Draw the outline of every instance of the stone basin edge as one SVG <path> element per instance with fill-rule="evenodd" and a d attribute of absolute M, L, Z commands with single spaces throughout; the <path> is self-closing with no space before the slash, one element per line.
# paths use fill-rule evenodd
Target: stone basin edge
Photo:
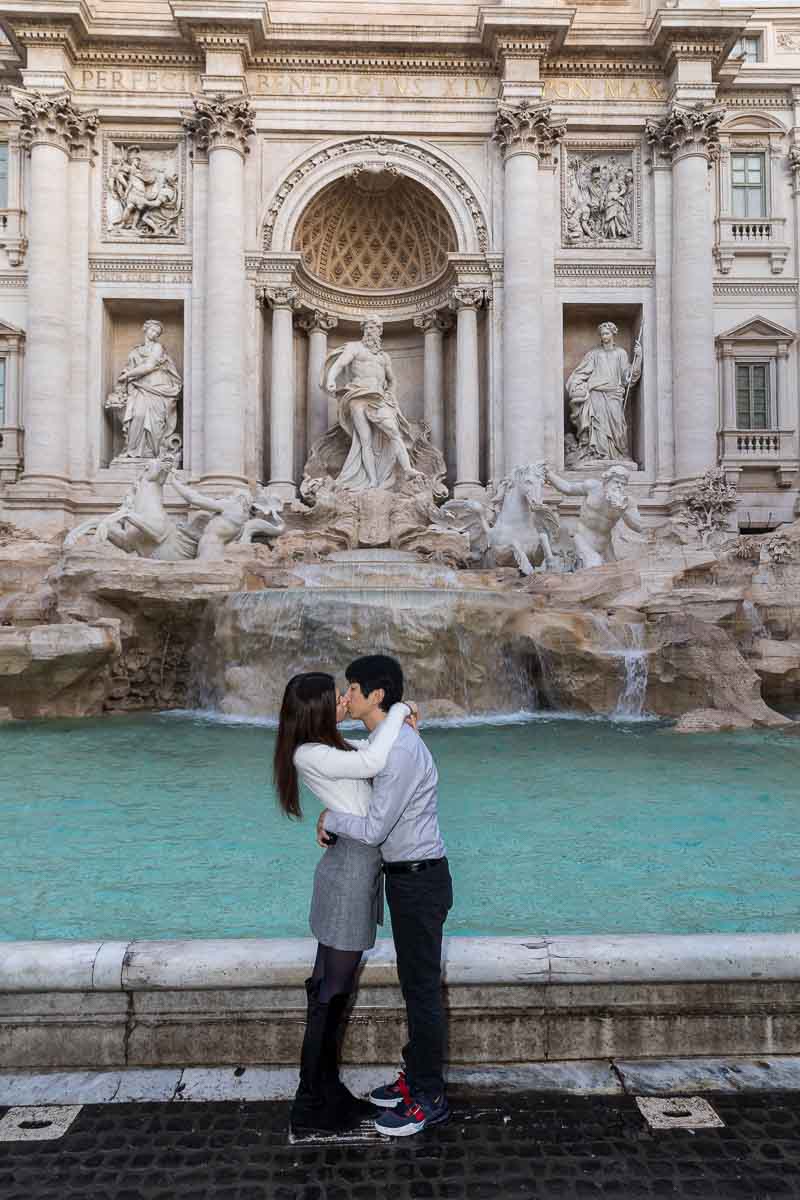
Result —
<path fill-rule="evenodd" d="M 443 949 L 444 979 L 448 985 L 716 983 L 800 980 L 800 933 L 778 934 L 653 934 L 544 937 L 447 937 Z M 106 941 L 50 940 L 0 942 L 0 993 L 49 992 L 120 992 L 302 987 L 317 944 L 310 938 L 231 938 L 209 939 Z M 366 956 L 361 986 L 377 987 L 398 985 L 392 940 L 383 938 Z"/>

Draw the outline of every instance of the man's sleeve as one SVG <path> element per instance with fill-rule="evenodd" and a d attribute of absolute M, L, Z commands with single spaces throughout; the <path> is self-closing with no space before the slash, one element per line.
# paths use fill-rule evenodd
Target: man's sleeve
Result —
<path fill-rule="evenodd" d="M 363 817 L 329 810 L 325 817 L 324 827 L 327 832 L 341 834 L 353 840 L 372 846 L 379 846 L 384 842 L 394 828 L 410 800 L 416 785 L 413 759 L 403 747 L 397 745 L 392 750 L 385 767 L 374 779 L 372 795 L 367 815 Z"/>

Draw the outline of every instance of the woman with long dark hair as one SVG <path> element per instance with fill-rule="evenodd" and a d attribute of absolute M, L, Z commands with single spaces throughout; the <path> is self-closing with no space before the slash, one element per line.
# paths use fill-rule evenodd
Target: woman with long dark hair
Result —
<path fill-rule="evenodd" d="M 375 1113 L 371 1105 L 352 1096 L 339 1077 L 338 1062 L 339 1035 L 363 951 L 374 946 L 378 922 L 382 923 L 382 889 L 380 850 L 343 837 L 332 840 L 316 868 L 310 916 L 311 929 L 319 944 L 311 977 L 306 981 L 307 1019 L 301 1054 L 300 1081 L 291 1112 L 291 1128 L 297 1134 L 342 1132 Z M 346 700 L 338 695 L 333 677 L 320 671 L 298 675 L 290 679 L 283 697 L 274 760 L 274 779 L 280 806 L 289 818 L 302 818 L 299 794 L 301 780 L 326 808 L 365 816 L 371 796 L 370 780 L 383 768 L 403 724 L 412 712 L 412 705 L 395 703 L 368 742 L 347 743 L 336 726 L 347 714 Z"/>

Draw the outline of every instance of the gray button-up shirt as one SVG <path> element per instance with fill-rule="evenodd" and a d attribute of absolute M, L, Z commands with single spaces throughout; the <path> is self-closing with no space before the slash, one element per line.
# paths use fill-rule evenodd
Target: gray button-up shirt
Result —
<path fill-rule="evenodd" d="M 372 797 L 367 815 L 363 817 L 329 810 L 325 818 L 325 830 L 373 846 L 379 846 L 385 862 L 410 861 L 444 857 L 446 852 L 439 830 L 438 817 L 438 773 L 432 757 L 424 742 L 409 726 L 404 726 L 397 738 L 383 770 L 374 778 Z"/>

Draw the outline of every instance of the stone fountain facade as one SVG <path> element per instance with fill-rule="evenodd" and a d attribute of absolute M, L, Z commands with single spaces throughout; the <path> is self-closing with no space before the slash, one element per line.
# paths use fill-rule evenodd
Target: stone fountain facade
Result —
<path fill-rule="evenodd" d="M 478 498 L 516 468 L 544 460 L 573 480 L 615 462 L 625 464 L 645 524 L 668 518 L 684 487 L 718 465 L 738 487 L 737 521 L 762 531 L 793 518 L 798 494 L 798 231 L 800 227 L 800 43 L 791 11 L 750 17 L 746 6 L 683 8 L 642 0 L 570 7 L 450 0 L 409 20 L 403 0 L 381 0 L 367 8 L 305 0 L 250 0 L 222 6 L 177 0 L 98 0 L 88 7 L 10 0 L 0 6 L 7 44 L 0 66 L 0 133 L 9 165 L 0 239 L 0 346 L 5 387 L 0 413 L 0 516 L 48 537 L 119 509 L 142 462 L 168 450 L 180 482 L 210 494 L 259 486 L 288 502 L 296 497 L 314 448 L 336 424 L 336 402 L 321 380 L 326 357 L 355 339 L 366 316 L 381 319 L 400 411 L 444 462 L 444 483 L 455 500 Z M 186 499 L 169 485 L 166 504 L 179 511 Z M 571 524 L 579 506 L 567 496 L 561 512 Z"/>
<path fill-rule="evenodd" d="M 358 641 L 399 653 L 430 712 L 481 711 L 521 704 L 520 679 L 548 704 L 605 712 L 632 701 L 687 720 L 687 726 L 780 721 L 764 700 L 794 697 L 800 685 L 797 606 L 800 391 L 800 41 L 792 14 L 711 3 L 695 11 L 639 0 L 571 8 L 451 1 L 409 17 L 402 0 L 379 0 L 366 11 L 309 0 L 249 0 L 221 6 L 178 0 L 99 0 L 79 13 L 72 1 L 0 0 L 7 46 L 0 62 L 0 133 L 8 163 L 6 207 L 0 206 L 0 701 L 14 717 L 191 704 L 202 692 L 227 711 L 275 711 L 275 680 L 302 664 L 336 666 Z"/>

